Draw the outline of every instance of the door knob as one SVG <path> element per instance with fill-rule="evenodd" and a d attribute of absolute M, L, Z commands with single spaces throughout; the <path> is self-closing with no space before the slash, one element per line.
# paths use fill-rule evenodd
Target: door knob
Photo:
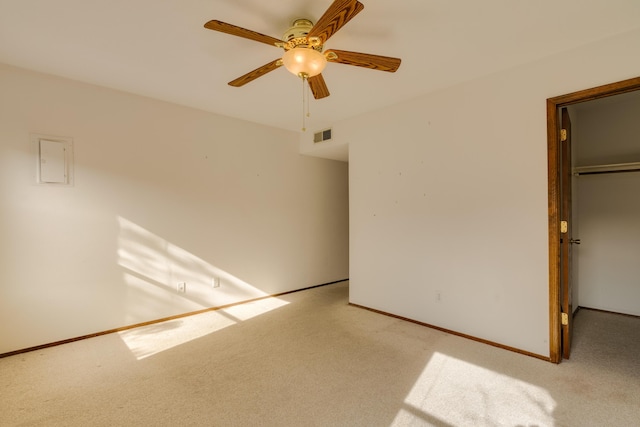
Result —
<path fill-rule="evenodd" d="M 579 244 L 581 243 L 580 239 L 570 239 L 570 243 L 573 244 Z"/>

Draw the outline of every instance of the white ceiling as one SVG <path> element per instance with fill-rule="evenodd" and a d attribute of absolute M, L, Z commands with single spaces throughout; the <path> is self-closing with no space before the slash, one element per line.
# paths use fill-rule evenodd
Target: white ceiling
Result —
<path fill-rule="evenodd" d="M 299 131 L 301 126 L 302 89 L 300 80 L 280 68 L 240 88 L 229 87 L 227 82 L 279 57 L 282 50 L 261 43 L 205 29 L 204 22 L 216 19 L 279 38 L 295 18 L 309 18 L 315 21 L 332 4 L 330 0 L 40 0 L 0 0 L 0 62 L 108 87 L 284 129 Z M 339 64 L 329 64 L 323 74 L 332 96 L 311 103 L 311 117 L 306 126 L 312 130 L 320 129 L 343 119 L 377 109 L 473 78 L 537 59 L 640 27 L 640 0 L 360 0 L 366 8 L 330 39 L 324 47 L 399 57 L 403 59 L 400 69 L 394 74 Z"/>

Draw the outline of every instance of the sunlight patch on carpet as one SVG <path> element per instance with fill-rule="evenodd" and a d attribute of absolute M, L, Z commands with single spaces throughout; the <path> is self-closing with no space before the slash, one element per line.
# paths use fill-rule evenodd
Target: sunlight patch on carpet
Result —
<path fill-rule="evenodd" d="M 207 312 L 119 332 L 120 337 L 137 359 L 140 360 L 200 338 L 238 323 L 255 317 L 289 304 L 288 302 L 275 297 L 272 297 L 242 304 L 223 309 Z"/>
<path fill-rule="evenodd" d="M 436 352 L 432 357 L 405 400 L 403 406 L 395 418 L 393 425 L 418 425 L 426 422 L 444 426 L 473 425 L 490 425 L 550 426 L 554 425 L 553 412 L 557 405 L 547 390 L 497 372 Z"/>

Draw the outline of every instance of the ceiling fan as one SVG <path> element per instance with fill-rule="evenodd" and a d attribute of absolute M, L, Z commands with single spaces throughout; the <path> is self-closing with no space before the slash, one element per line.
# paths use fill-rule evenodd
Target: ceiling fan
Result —
<path fill-rule="evenodd" d="M 329 91 L 321 73 L 327 62 L 331 62 L 368 68 L 381 71 L 394 72 L 400 67 L 401 59 L 397 58 L 332 49 L 323 52 L 326 41 L 355 16 L 364 9 L 364 5 L 356 0 L 335 0 L 315 24 L 307 19 L 297 19 L 285 33 L 282 40 L 217 20 L 211 20 L 204 25 L 205 28 L 241 37 L 284 49 L 284 55 L 228 83 L 230 86 L 240 87 L 284 65 L 289 71 L 307 81 L 315 99 L 319 99 L 329 96 Z"/>

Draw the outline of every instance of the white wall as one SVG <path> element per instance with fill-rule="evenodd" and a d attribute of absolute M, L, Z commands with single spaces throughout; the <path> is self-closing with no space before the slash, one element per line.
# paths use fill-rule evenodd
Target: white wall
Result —
<path fill-rule="evenodd" d="M 549 356 L 549 297 L 546 102 L 547 98 L 637 76 L 640 72 L 640 56 L 629 54 L 637 50 L 640 30 L 595 43 L 530 64 L 485 77 L 385 109 L 336 124 L 333 131 L 349 141 L 350 181 L 350 282 L 351 302 L 403 316 L 544 356 Z"/>
<path fill-rule="evenodd" d="M 640 172 L 579 176 L 579 216 L 580 230 L 579 275 L 580 279 L 579 306 L 636 315 L 640 315 L 640 199 Z"/>
<path fill-rule="evenodd" d="M 583 166 L 622 163 L 629 162 L 640 162 L 640 101 L 640 96 L 637 92 L 633 92 L 601 100 L 575 105 L 575 112 L 579 121 L 580 140 L 577 147 L 576 166 Z"/>
<path fill-rule="evenodd" d="M 577 257 L 579 285 L 578 304 L 582 306 L 630 314 L 640 315 L 640 265 L 638 258 L 640 249 L 640 172 L 628 172 L 611 174 L 581 175 L 577 178 L 579 190 L 577 207 L 580 245 Z M 621 95 L 617 101 L 591 107 L 581 106 L 575 112 L 580 121 L 580 138 L 576 147 L 576 165 L 580 166 L 634 162 L 640 162 L 640 101 Z"/>
<path fill-rule="evenodd" d="M 0 353 L 88 334 L 205 308 L 348 278 L 348 176 L 347 163 L 301 156 L 298 152 L 298 134 L 292 133 L 72 81 L 0 65 L 0 333 Z M 75 155 L 75 184 L 71 187 L 35 185 L 35 159 L 29 133 L 73 137 Z M 187 281 L 187 294 L 176 293 L 176 282 Z M 221 277 L 221 286 L 215 289 L 210 286 L 213 276 Z"/>

